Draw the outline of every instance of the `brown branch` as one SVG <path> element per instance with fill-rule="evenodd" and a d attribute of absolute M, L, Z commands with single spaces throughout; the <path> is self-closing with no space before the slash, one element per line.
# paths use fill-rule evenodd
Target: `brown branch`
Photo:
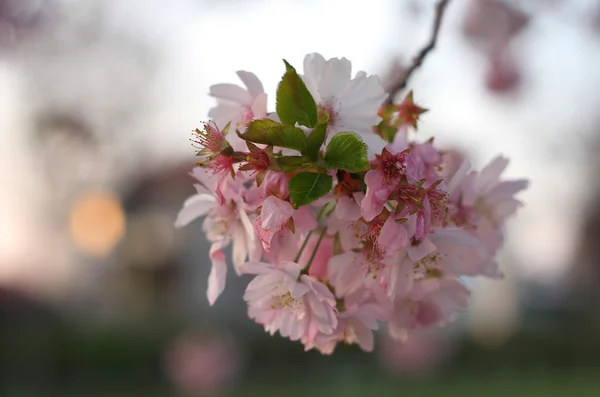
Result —
<path fill-rule="evenodd" d="M 445 10 L 450 0 L 441 0 L 436 4 L 434 22 L 431 36 L 429 41 L 425 47 L 423 47 L 414 59 L 411 66 L 405 71 L 403 78 L 393 85 L 388 96 L 383 105 L 384 107 L 392 103 L 395 96 L 406 87 L 409 79 L 416 69 L 420 67 L 426 57 L 435 47 Z"/>

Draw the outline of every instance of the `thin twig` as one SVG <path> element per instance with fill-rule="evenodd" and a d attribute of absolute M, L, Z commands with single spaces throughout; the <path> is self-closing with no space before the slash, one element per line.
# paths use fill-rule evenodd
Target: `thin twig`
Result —
<path fill-rule="evenodd" d="M 328 228 L 324 228 L 317 241 L 314 249 L 308 262 L 302 271 L 307 273 L 315 257 L 320 245 L 323 238 Z"/>
<path fill-rule="evenodd" d="M 389 94 L 384 103 L 384 107 L 392 103 L 395 96 L 406 87 L 409 79 L 415 70 L 421 66 L 428 53 L 434 49 L 436 44 L 441 25 L 446 8 L 450 0 L 441 0 L 436 4 L 434 22 L 431 36 L 429 41 L 426 46 L 422 48 L 418 54 L 413 60 L 411 65 L 404 74 L 403 78 L 398 81 L 391 89 Z"/>

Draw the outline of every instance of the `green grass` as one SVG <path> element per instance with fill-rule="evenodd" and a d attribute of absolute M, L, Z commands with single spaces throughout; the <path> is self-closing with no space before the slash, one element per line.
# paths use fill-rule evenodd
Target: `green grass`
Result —
<path fill-rule="evenodd" d="M 230 397 L 252 397 L 279 396 L 292 397 L 319 396 L 368 397 L 383 396 L 436 397 L 521 397 L 595 397 L 600 396 L 600 372 L 591 370 L 574 371 L 567 373 L 499 373 L 483 376 L 465 373 L 459 376 L 449 376 L 438 379 L 415 381 L 372 379 L 362 376 L 346 376 L 338 372 L 333 377 L 327 377 L 322 374 L 316 379 L 297 379 L 293 381 L 282 379 L 257 379 L 241 384 L 223 396 Z M 99 390 L 91 385 L 88 390 L 69 391 L 49 393 L 45 392 L 30 393 L 11 391 L 2 394 L 3 397 L 104 397 L 183 397 L 179 394 L 165 390 L 149 390 L 124 388 L 120 390 Z"/>

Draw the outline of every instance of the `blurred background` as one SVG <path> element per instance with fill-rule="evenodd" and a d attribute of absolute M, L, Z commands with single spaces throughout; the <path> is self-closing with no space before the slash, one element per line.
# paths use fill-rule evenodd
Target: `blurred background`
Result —
<path fill-rule="evenodd" d="M 458 396 L 485 393 L 490 396 L 599 396 L 600 387 L 600 157 L 600 0 L 452 0 L 447 10 L 437 46 L 409 82 L 418 103 L 427 108 L 418 133 L 424 139 L 434 135 L 439 145 L 467 152 L 478 169 L 500 152 L 512 159 L 506 176 L 531 179 L 531 188 L 520 196 L 526 205 L 508 225 L 505 249 L 498 255 L 507 278 L 501 281 L 468 280 L 474 292 L 471 309 L 453 326 L 398 344 L 379 332 L 373 355 L 342 345 L 331 358 L 315 352 L 304 353 L 302 345 L 268 335 L 246 316 L 241 294 L 248 280 L 232 276 L 216 306 L 209 308 L 205 295 L 208 270 L 208 248 L 198 220 L 182 231 L 172 227 L 183 200 L 194 192 L 188 173 L 195 161 L 188 139 L 213 104 L 207 87 L 220 82 L 237 83 L 235 70 L 253 71 L 263 82 L 272 106 L 276 85 L 283 72 L 282 57 L 300 68 L 305 54 L 318 51 L 326 57 L 348 57 L 356 70 L 380 74 L 385 84 L 393 84 L 430 36 L 435 0 L 150 0 L 0 0 L 0 396 L 147 396 L 362 395 Z"/>

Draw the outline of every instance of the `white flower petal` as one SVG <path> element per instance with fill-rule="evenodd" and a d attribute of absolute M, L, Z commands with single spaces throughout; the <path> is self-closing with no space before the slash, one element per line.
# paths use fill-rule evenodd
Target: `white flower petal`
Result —
<path fill-rule="evenodd" d="M 209 94 L 214 97 L 227 100 L 241 104 L 247 106 L 251 106 L 253 101 L 252 95 L 246 90 L 239 86 L 232 84 L 223 83 L 221 84 L 212 85 L 209 89 Z"/>
<path fill-rule="evenodd" d="M 215 206 L 216 202 L 215 198 L 213 196 L 206 194 L 198 194 L 192 196 L 185 201 L 183 207 L 178 214 L 175 223 L 176 228 L 184 227 L 185 226 L 195 219 L 205 215 Z"/>
<path fill-rule="evenodd" d="M 262 83 L 255 74 L 250 72 L 244 71 L 238 71 L 237 73 L 239 77 L 247 88 L 249 92 L 253 98 L 257 98 L 260 94 L 264 93 L 264 89 Z"/>

